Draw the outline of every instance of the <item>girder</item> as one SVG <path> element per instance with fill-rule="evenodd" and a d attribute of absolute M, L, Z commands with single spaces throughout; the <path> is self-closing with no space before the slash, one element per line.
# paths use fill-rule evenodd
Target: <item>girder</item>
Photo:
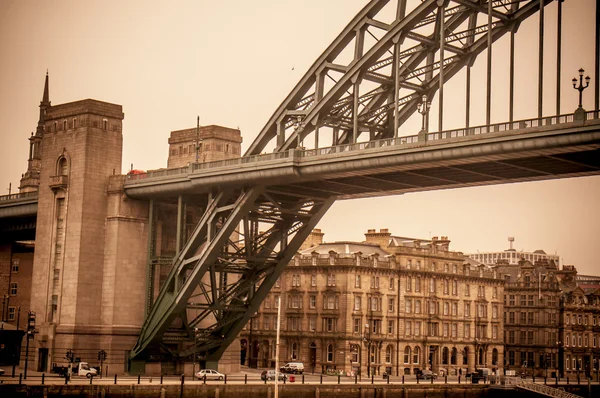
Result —
<path fill-rule="evenodd" d="M 388 138 L 401 135 L 392 122 L 395 117 L 398 121 L 398 130 L 415 113 L 424 93 L 431 99 L 438 92 L 442 73 L 444 83 L 454 76 L 488 47 L 487 32 L 491 28 L 492 43 L 539 10 L 540 0 L 492 0 L 491 24 L 476 24 L 478 14 L 488 19 L 488 3 L 484 0 L 423 0 L 407 13 L 398 11 L 395 20 L 388 22 L 378 15 L 390 0 L 370 1 L 319 58 L 273 115 L 248 150 L 246 156 L 266 152 L 268 144 L 274 146 L 275 151 L 285 151 L 300 145 L 312 134 L 322 134 L 320 127 L 340 128 L 342 133 L 337 142 L 351 143 L 365 132 L 376 132 L 376 138 Z M 332 70 L 337 74 L 332 87 L 325 91 L 315 83 Z M 452 55 L 439 60 L 442 9 L 443 13 L 443 33 L 444 49 Z M 352 50 L 356 57 L 345 63 L 337 59 L 344 49 Z M 357 32 L 369 33 L 376 43 L 367 45 Z M 397 43 L 405 48 L 397 54 L 398 64 L 394 67 L 394 47 Z M 398 88 L 404 92 L 400 97 L 402 101 L 389 101 L 395 97 L 395 79 Z M 361 89 L 367 83 L 379 85 L 375 88 Z M 369 29 L 374 29 L 382 35 L 379 39 Z M 303 113 L 290 113 L 301 108 Z M 406 7 L 402 0 L 397 7 Z M 552 0 L 544 0 L 544 6 Z"/>
<path fill-rule="evenodd" d="M 334 198 L 314 198 L 306 195 L 294 198 L 265 190 L 261 185 L 249 189 L 234 191 L 220 191 L 210 197 L 205 211 L 185 246 L 175 259 L 171 270 L 143 327 L 137 344 L 132 353 L 132 359 L 151 355 L 161 341 L 174 341 L 189 340 L 193 343 L 173 354 L 184 357 L 196 353 L 208 360 L 217 361 L 254 313 L 287 264 L 311 231 L 333 202 Z"/>

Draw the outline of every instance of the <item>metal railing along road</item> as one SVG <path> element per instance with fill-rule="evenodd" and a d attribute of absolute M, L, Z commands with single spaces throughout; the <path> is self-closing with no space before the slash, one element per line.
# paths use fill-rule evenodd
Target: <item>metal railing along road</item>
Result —
<path fill-rule="evenodd" d="M 128 175 L 128 184 L 133 184 L 152 178 L 188 174 L 198 170 L 204 170 L 285 159 L 297 157 L 306 158 L 341 153 L 353 152 L 371 148 L 394 147 L 406 145 L 408 146 L 419 143 L 418 134 L 386 139 L 339 145 L 321 148 L 309 149 L 296 148 L 281 152 L 248 156 L 232 159 L 200 163 L 192 163 L 188 166 L 177 168 L 155 170 L 144 173 Z M 570 123 L 574 122 L 574 113 L 565 115 L 527 119 L 510 122 L 506 122 L 437 132 L 427 133 L 427 142 L 429 146 L 433 142 L 446 143 L 450 140 L 463 137 L 476 136 L 492 133 L 527 130 L 533 128 Z M 586 115 L 586 121 L 600 118 L 600 111 L 588 111 Z"/>

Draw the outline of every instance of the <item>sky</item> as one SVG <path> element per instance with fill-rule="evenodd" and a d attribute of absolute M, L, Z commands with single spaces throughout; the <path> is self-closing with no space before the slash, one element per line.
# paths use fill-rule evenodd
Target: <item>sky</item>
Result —
<path fill-rule="evenodd" d="M 245 150 L 291 90 L 317 58 L 368 1 L 364 0 L 224 0 L 220 1 L 58 0 L 45 2 L 29 0 L 0 0 L 0 194 L 7 194 L 10 183 L 14 194 L 27 165 L 28 137 L 36 129 L 46 70 L 50 77 L 50 99 L 53 105 L 90 98 L 122 105 L 125 115 L 123 126 L 124 145 L 122 170 L 166 168 L 169 131 L 194 127 L 198 115 L 201 123 L 241 128 Z M 539 249 L 559 254 L 564 264 L 575 265 L 581 274 L 600 275 L 600 263 L 594 247 L 600 234 L 600 176 L 406 194 L 398 196 L 337 202 L 317 226 L 325 233 L 325 241 L 362 241 L 367 229 L 387 228 L 395 235 L 428 239 L 432 236 L 449 236 L 452 250 L 467 252 L 508 250 L 508 236 L 514 236 L 516 250 L 533 251 Z M 561 114 L 575 110 L 578 98 L 570 83 L 582 66 L 591 77 L 594 86 L 594 0 L 569 0 L 563 3 L 563 29 L 561 95 Z M 515 119 L 537 117 L 538 15 L 521 24 L 517 36 Z M 555 113 L 556 61 L 556 1 L 545 8 L 544 116 Z M 507 108 L 508 65 L 507 38 L 494 43 L 492 122 L 508 121 Z M 444 129 L 463 126 L 464 110 L 455 109 L 464 97 L 464 82 L 458 74 L 445 88 Z M 484 81 L 485 52 L 476 61 L 473 70 L 472 126 L 485 121 Z M 584 109 L 593 110 L 593 87 L 584 91 Z M 434 98 L 430 118 L 434 132 L 438 106 Z M 414 117 L 403 128 L 409 130 L 420 123 Z"/>

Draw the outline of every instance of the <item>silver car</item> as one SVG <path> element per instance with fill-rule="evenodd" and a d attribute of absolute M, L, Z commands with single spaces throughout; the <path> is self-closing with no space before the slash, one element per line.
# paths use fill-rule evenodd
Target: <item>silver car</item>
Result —
<path fill-rule="evenodd" d="M 224 374 L 220 373 L 215 370 L 211 369 L 203 369 L 196 373 L 196 377 L 199 379 L 204 380 L 204 379 L 209 380 L 224 380 L 225 376 Z"/>

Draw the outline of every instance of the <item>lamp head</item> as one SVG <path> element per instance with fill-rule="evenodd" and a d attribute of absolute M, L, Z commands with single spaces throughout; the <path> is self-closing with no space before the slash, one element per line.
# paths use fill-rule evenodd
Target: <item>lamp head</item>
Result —
<path fill-rule="evenodd" d="M 589 76 L 586 76 L 584 80 L 585 80 L 586 84 L 588 84 L 588 86 L 591 79 Z"/>
<path fill-rule="evenodd" d="M 580 68 L 578 72 L 579 72 L 579 76 L 583 76 L 583 75 L 585 71 L 583 68 Z"/>

